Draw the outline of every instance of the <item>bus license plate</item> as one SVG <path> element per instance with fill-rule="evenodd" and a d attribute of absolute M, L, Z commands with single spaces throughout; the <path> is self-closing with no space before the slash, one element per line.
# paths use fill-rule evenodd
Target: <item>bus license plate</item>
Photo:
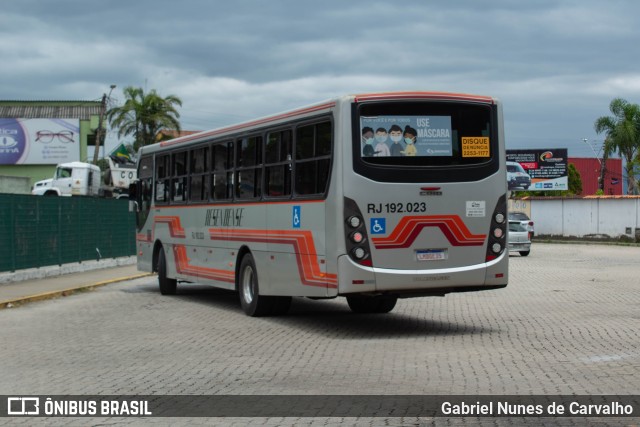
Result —
<path fill-rule="evenodd" d="M 417 256 L 417 261 L 429 261 L 446 260 L 448 255 L 447 250 L 445 249 L 430 249 L 426 250 L 416 250 Z"/>

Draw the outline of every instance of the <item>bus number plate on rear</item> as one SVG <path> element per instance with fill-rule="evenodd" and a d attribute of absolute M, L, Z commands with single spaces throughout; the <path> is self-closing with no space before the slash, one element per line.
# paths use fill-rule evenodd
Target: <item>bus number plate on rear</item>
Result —
<path fill-rule="evenodd" d="M 432 261 L 445 260 L 448 258 L 448 254 L 447 249 L 428 249 L 426 250 L 417 250 L 416 253 L 418 261 Z"/>
<path fill-rule="evenodd" d="M 427 211 L 427 206 L 425 202 L 398 202 L 394 203 L 371 203 L 367 204 L 367 213 L 371 214 L 374 213 L 380 214 L 381 213 L 423 213 Z"/>

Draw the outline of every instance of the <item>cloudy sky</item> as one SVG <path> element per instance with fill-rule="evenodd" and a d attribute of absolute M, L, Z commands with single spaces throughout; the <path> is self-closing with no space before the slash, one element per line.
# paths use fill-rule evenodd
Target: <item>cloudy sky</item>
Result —
<path fill-rule="evenodd" d="M 499 0 L 383 1 L 309 0 L 186 0 L 167 2 L 159 0 L 96 1 L 90 0 L 4 0 L 0 17 L 0 53 L 4 59 L 0 72 L 0 100 L 98 100 L 115 83 L 111 104 L 123 102 L 122 89 L 128 85 L 156 90 L 163 96 L 174 94 L 182 99 L 181 120 L 184 130 L 211 129 L 352 93 L 395 90 L 428 90 L 462 92 L 496 96 L 504 102 L 507 148 L 569 148 L 569 156 L 593 156 L 591 148 L 582 141 L 585 137 L 597 151 L 604 137 L 593 132 L 595 118 L 609 114 L 608 103 L 617 96 L 640 104 L 640 2 L 633 0 L 541 0 L 537 1 Z M 107 141 L 113 147 L 116 143 L 114 131 Z"/>

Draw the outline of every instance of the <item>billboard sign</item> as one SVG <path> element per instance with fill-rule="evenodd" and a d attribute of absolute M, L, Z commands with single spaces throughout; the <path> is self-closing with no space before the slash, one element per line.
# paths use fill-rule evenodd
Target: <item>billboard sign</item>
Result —
<path fill-rule="evenodd" d="M 80 160 L 80 152 L 79 119 L 38 119 L 0 118 L 0 164 L 5 165 L 32 164 L 55 164 Z"/>
<path fill-rule="evenodd" d="M 558 191 L 568 190 L 568 183 L 567 160 L 568 158 L 567 149 L 527 149 L 525 150 L 507 150 L 507 170 L 509 190 L 552 191 Z"/>

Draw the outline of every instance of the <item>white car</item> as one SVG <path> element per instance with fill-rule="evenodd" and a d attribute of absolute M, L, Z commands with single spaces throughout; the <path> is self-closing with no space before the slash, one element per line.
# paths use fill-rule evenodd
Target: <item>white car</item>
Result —
<path fill-rule="evenodd" d="M 523 212 L 509 212 L 508 217 L 509 221 L 518 221 L 531 233 L 530 238 L 532 239 L 534 236 L 534 222 Z"/>
<path fill-rule="evenodd" d="M 508 245 L 510 252 L 518 252 L 522 256 L 527 256 L 530 254 L 531 244 L 531 235 L 526 226 L 522 225 L 520 221 L 516 220 L 509 220 Z"/>

